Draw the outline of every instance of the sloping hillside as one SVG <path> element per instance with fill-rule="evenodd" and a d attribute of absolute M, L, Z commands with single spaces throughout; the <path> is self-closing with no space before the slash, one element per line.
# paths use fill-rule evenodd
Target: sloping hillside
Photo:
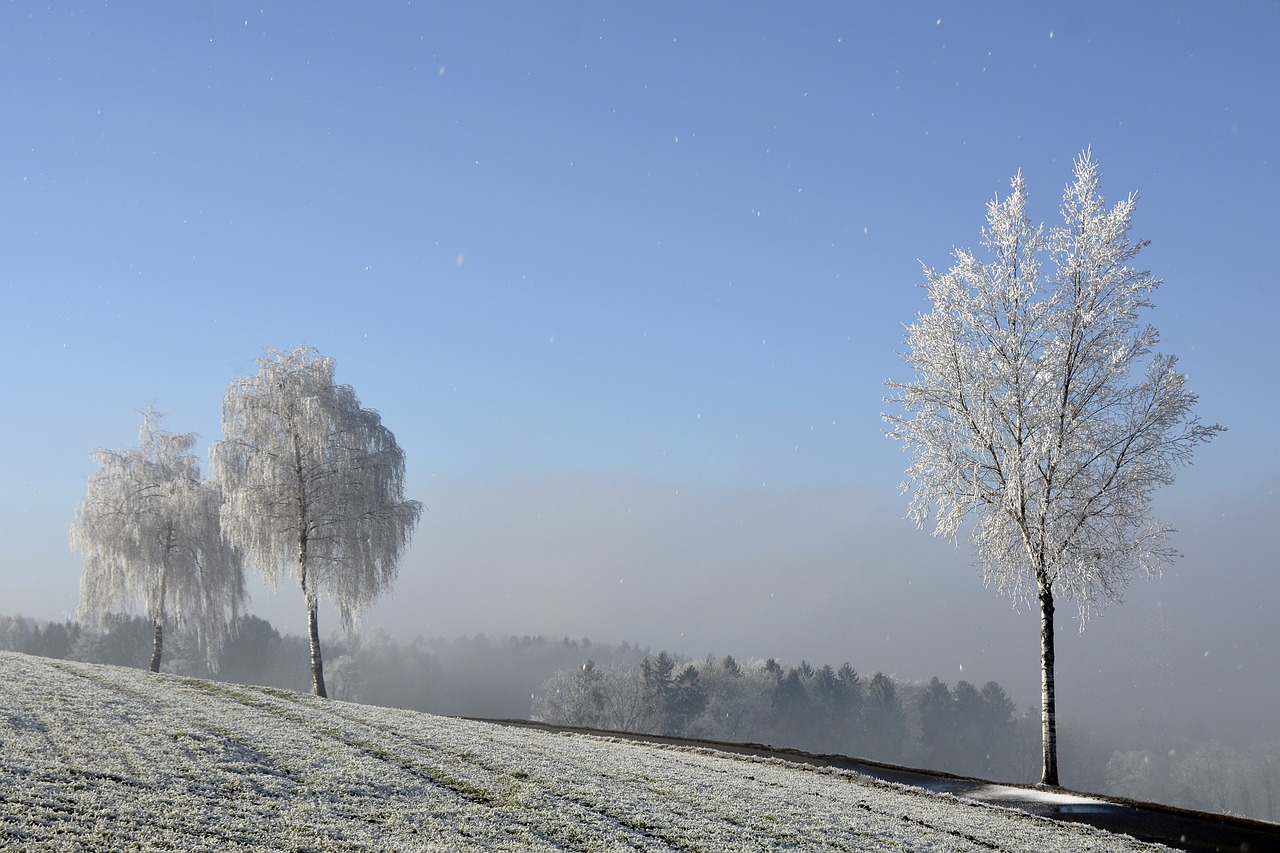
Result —
<path fill-rule="evenodd" d="M 0 846 L 5 849 L 536 850 L 745 850 L 1128 851 L 1160 849 L 1127 838 L 877 782 L 857 775 L 689 748 L 672 748 L 583 735 L 562 735 L 316 699 L 305 695 L 0 653 Z"/>

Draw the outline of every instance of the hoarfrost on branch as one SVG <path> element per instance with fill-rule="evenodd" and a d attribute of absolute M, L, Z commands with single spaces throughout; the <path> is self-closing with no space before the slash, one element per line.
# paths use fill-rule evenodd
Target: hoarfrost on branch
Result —
<path fill-rule="evenodd" d="M 320 356 L 312 347 L 300 347 L 288 352 L 269 351 L 259 362 L 259 373 L 237 380 L 228 388 L 223 405 L 224 439 L 212 449 L 215 474 L 225 493 L 221 519 L 228 535 L 273 587 L 289 576 L 299 583 L 306 601 L 312 652 L 313 687 L 317 695 L 325 695 L 316 612 L 319 592 L 323 591 L 339 610 L 344 626 L 350 631 L 364 609 L 396 580 L 398 563 L 422 511 L 421 503 L 403 499 L 405 461 L 403 452 L 375 410 L 362 408 L 351 386 L 334 384 L 334 360 Z"/>
<path fill-rule="evenodd" d="M 1139 320 L 1161 282 L 1131 264 L 1147 242 L 1129 240 L 1137 198 L 1132 194 L 1108 209 L 1099 191 L 1099 169 L 1088 150 L 1078 158 L 1061 206 L 1064 224 L 1046 231 L 1027 216 L 1027 188 L 1020 173 L 1013 178 L 1010 196 L 989 202 L 983 239 L 990 261 L 960 249 L 949 272 L 924 268 L 932 310 L 908 327 L 906 360 L 915 373 L 912 382 L 888 382 L 901 413 L 885 415 L 889 432 L 912 457 L 907 473 L 911 515 L 920 527 L 932 520 L 935 534 L 954 539 L 966 524 L 986 582 L 1019 601 L 1037 600 L 1042 614 L 1046 758 L 1044 783 L 1056 784 L 1056 746 L 1050 762 L 1052 731 L 1053 600 L 1056 595 L 1075 600 L 1082 623 L 1101 606 L 1120 601 L 1129 579 L 1138 571 L 1153 577 L 1176 552 L 1167 544 L 1171 529 L 1151 515 L 1154 488 L 1173 482 L 1175 469 L 1190 462 L 1194 449 L 1222 430 L 1191 415 L 1196 400 L 1172 356 L 1154 353 L 1158 332 Z"/>
<path fill-rule="evenodd" d="M 70 545 L 84 554 L 85 570 L 81 580 L 81 615 L 94 621 L 141 606 L 154 625 L 151 671 L 159 671 L 163 625 L 171 620 L 179 627 L 193 628 L 211 666 L 215 666 L 229 626 L 233 624 L 246 600 L 241 553 L 222 538 L 219 522 L 221 494 L 215 482 L 201 479 L 199 460 L 190 452 L 197 438 L 193 433 L 171 433 L 158 428 L 163 415 L 149 408 L 144 414 L 139 447 L 126 450 L 97 450 L 98 469 L 89 476 L 86 492 L 70 529 Z"/>

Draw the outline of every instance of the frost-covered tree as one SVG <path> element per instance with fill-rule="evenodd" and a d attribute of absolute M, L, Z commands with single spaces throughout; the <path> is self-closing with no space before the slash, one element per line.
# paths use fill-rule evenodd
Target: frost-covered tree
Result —
<path fill-rule="evenodd" d="M 1077 602 L 1081 623 L 1099 606 L 1119 601 L 1130 577 L 1137 571 L 1154 576 L 1175 553 L 1166 542 L 1171 529 L 1151 516 L 1152 490 L 1173 481 L 1175 469 L 1190 462 L 1193 450 L 1223 428 L 1202 423 L 1190 413 L 1196 401 L 1173 357 L 1153 353 L 1158 333 L 1138 320 L 1160 282 L 1131 264 L 1145 244 L 1128 238 L 1137 198 L 1132 194 L 1108 209 L 1099 191 L 1099 168 L 1087 150 L 1078 158 L 1061 207 L 1064 224 L 1047 231 L 1028 218 L 1026 186 L 1020 174 L 1013 178 L 1010 196 L 989 202 L 983 242 L 991 257 L 984 262 L 967 250 L 955 251 L 955 265 L 945 274 L 925 267 L 931 310 L 908 328 L 906 360 L 916 373 L 912 382 L 888 382 L 903 413 L 886 415 L 890 433 L 913 457 L 908 469 L 911 515 L 920 527 L 933 518 L 935 534 L 954 539 L 966 521 L 985 582 L 1019 601 L 1037 601 L 1041 619 L 1042 703 L 1042 785 L 1058 785 L 1054 667 L 1055 600 L 1066 597 Z"/>
<path fill-rule="evenodd" d="M 592 659 L 587 659 L 577 671 L 568 670 L 558 671 L 545 681 L 540 694 L 535 697 L 533 704 L 533 718 L 562 725 L 597 727 L 602 724 L 605 697 L 603 674 Z"/>
<path fill-rule="evenodd" d="M 212 448 L 215 476 L 225 492 L 221 519 L 228 537 L 248 556 L 264 579 L 276 588 L 286 576 L 300 584 L 307 610 L 313 689 L 317 696 L 326 696 L 317 617 L 318 598 L 322 591 L 337 605 L 345 628 L 351 630 L 365 608 L 396 579 L 400 558 L 421 515 L 421 503 L 404 499 L 405 456 L 376 411 L 362 408 L 351 386 L 334 384 L 334 362 L 307 346 L 287 352 L 268 351 L 255 375 L 235 380 L 228 389 L 223 404 L 224 439 Z"/>
<path fill-rule="evenodd" d="M 233 623 L 246 599 L 241 554 L 223 539 L 219 526 L 221 495 L 216 483 L 201 479 L 199 460 L 190 452 L 197 438 L 191 433 L 172 433 L 158 429 L 162 415 L 149 408 L 144 414 L 139 448 L 115 451 L 101 449 L 95 453 L 99 467 L 89 476 L 86 491 L 70 529 L 70 545 L 84 555 L 85 570 L 81 580 L 81 616 L 100 625 L 112 615 L 141 607 L 154 626 L 150 670 L 157 673 L 161 662 L 163 629 L 166 622 L 193 630 L 211 666 L 215 666 L 229 626 Z"/>

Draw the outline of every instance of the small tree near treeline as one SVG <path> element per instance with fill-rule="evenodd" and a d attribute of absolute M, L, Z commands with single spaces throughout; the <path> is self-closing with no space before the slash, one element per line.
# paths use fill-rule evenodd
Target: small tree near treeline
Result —
<path fill-rule="evenodd" d="M 199 459 L 190 452 L 197 438 L 194 433 L 171 433 L 158 428 L 163 415 L 150 408 L 143 415 L 139 447 L 116 451 L 100 449 L 95 454 L 99 467 L 89 476 L 86 491 L 70 529 L 70 545 L 84 555 L 85 570 L 81 580 L 81 616 L 99 625 L 140 605 L 154 627 L 149 671 L 159 672 L 165 622 L 193 629 L 211 667 L 216 667 L 221 647 L 246 598 L 241 554 L 223 539 L 220 529 L 221 496 L 216 483 L 201 478 Z"/>
<path fill-rule="evenodd" d="M 299 583 L 307 610 L 313 693 L 326 697 L 317 614 L 321 591 L 338 607 L 345 629 L 351 630 L 365 608 L 396 580 L 399 560 L 423 511 L 420 502 L 404 499 L 405 458 L 402 451 L 376 411 L 362 408 L 351 386 L 334 383 L 334 362 L 308 346 L 285 352 L 270 350 L 258 363 L 258 373 L 232 382 L 222 403 L 224 438 L 211 449 L 215 476 L 223 490 L 222 524 L 230 540 L 243 550 L 266 581 L 276 587 L 287 576 Z"/>
<path fill-rule="evenodd" d="M 986 583 L 1019 601 L 1036 600 L 1041 618 L 1042 785 L 1058 786 L 1054 636 L 1055 601 L 1061 597 L 1076 601 L 1081 625 L 1100 606 L 1119 601 L 1133 573 L 1157 576 L 1161 565 L 1177 555 L 1167 542 L 1171 529 L 1151 516 L 1152 491 L 1173 481 L 1176 468 L 1190 463 L 1194 449 L 1223 430 L 1190 414 L 1197 400 L 1172 356 L 1154 353 L 1158 332 L 1138 319 L 1161 282 L 1131 264 L 1147 242 L 1128 238 L 1137 198 L 1131 194 L 1108 209 L 1101 194 L 1099 168 L 1087 150 L 1074 163 L 1074 180 L 1065 190 L 1061 208 L 1064 224 L 1046 231 L 1027 216 L 1027 189 L 1020 173 L 1013 178 L 1010 196 L 989 202 L 983 243 L 991 258 L 983 261 L 967 250 L 955 251 L 955 265 L 946 274 L 924 268 L 932 310 L 908 327 L 906 360 L 915 373 L 913 381 L 888 383 L 903 413 L 886 415 L 889 432 L 913 458 L 908 469 L 911 514 L 919 527 L 934 519 L 934 534 L 955 539 L 961 527 L 971 521 L 971 540 Z"/>

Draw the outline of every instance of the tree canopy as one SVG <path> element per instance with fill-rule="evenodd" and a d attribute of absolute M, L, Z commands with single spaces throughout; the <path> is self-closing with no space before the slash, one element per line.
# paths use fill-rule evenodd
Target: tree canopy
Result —
<path fill-rule="evenodd" d="M 162 415 L 150 408 L 144 413 L 139 447 L 115 451 L 100 449 L 95 454 L 99 467 L 89 476 L 86 491 L 70 529 L 70 545 L 84 554 L 85 569 L 81 582 L 81 612 L 87 619 L 100 620 L 141 607 L 155 625 L 151 669 L 158 671 L 162 648 L 162 629 L 166 620 L 175 620 L 180 626 L 194 628 L 210 662 L 216 661 L 228 628 L 247 599 L 240 552 L 223 540 L 219 525 L 221 496 L 215 483 L 201 478 L 199 461 L 191 451 L 197 437 L 192 433 L 170 433 L 159 428 Z"/>
<path fill-rule="evenodd" d="M 223 403 L 223 438 L 212 450 L 215 475 L 224 490 L 222 521 L 229 538 L 244 551 L 259 572 L 275 587 L 287 576 L 300 584 L 306 602 L 312 646 L 313 690 L 325 696 L 316 611 L 321 591 L 338 607 L 344 626 L 351 629 L 365 608 L 396 580 L 399 560 L 423 511 L 420 502 L 404 499 L 405 456 L 376 411 L 362 407 L 351 386 L 334 382 L 334 360 L 321 356 L 309 346 L 286 352 L 271 350 L 259 362 L 259 373 L 236 380 L 228 389 Z"/>
<path fill-rule="evenodd" d="M 1061 206 L 1063 224 L 1047 231 L 1027 214 L 1027 189 L 1021 174 L 1014 176 L 1010 196 L 989 202 L 983 238 L 990 260 L 957 249 L 954 266 L 944 274 L 925 267 L 931 310 L 908 328 L 906 360 L 915 373 L 913 381 L 888 383 L 903 412 L 886 415 L 890 434 L 913 456 L 908 470 L 911 514 L 919 526 L 934 521 L 934 533 L 955 539 L 965 522 L 986 582 L 1019 601 L 1037 600 L 1041 613 L 1045 758 L 1043 783 L 1057 784 L 1053 688 L 1053 612 L 1055 595 L 1075 600 L 1082 620 L 1100 606 L 1120 600 L 1130 578 L 1138 571 L 1153 576 L 1176 552 L 1167 544 L 1171 528 L 1152 517 L 1153 490 L 1173 482 L 1175 469 L 1190 462 L 1193 450 L 1223 428 L 1202 423 L 1191 412 L 1197 400 L 1172 356 L 1154 353 L 1159 334 L 1139 319 L 1161 281 L 1131 264 L 1146 243 L 1128 238 L 1137 199 L 1132 194 L 1108 209 L 1101 194 L 1099 168 L 1087 150 L 1077 160 Z"/>

